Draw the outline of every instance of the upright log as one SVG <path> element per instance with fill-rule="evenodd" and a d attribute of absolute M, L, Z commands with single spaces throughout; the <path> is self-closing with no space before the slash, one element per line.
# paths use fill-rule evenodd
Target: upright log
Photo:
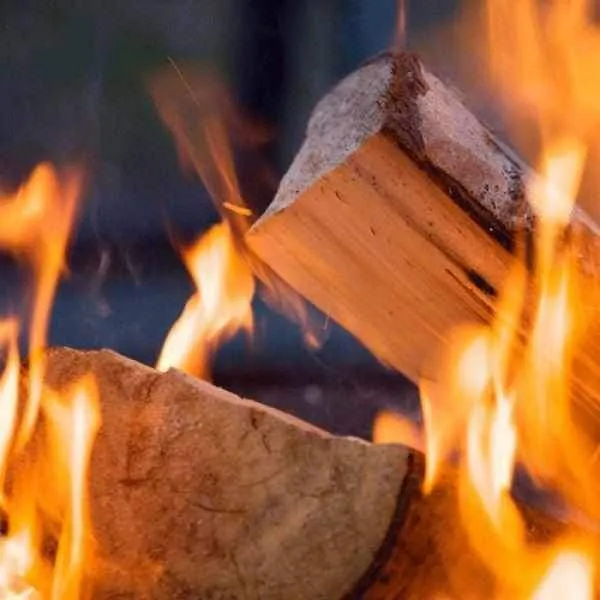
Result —
<path fill-rule="evenodd" d="M 432 375 L 427 360 L 443 345 L 454 327 L 467 322 L 489 322 L 494 313 L 494 301 L 513 260 L 514 235 L 518 231 L 530 232 L 533 220 L 525 198 L 525 169 L 465 107 L 457 94 L 424 68 L 414 55 L 381 56 L 346 78 L 318 104 L 309 122 L 305 142 L 282 182 L 275 200 L 246 236 L 250 248 L 289 284 L 362 341 L 378 358 L 415 380 Z M 600 376 L 597 327 L 591 327 L 577 360 L 573 391 L 586 414 L 600 419 Z M 583 273 L 593 277 L 598 261 L 597 227 L 585 214 L 576 209 L 573 228 L 583 247 L 580 263 Z"/>

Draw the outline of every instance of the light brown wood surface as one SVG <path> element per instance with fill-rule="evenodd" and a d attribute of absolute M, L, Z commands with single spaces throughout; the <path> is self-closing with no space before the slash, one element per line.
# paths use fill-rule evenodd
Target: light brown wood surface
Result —
<path fill-rule="evenodd" d="M 268 407 L 239 397 L 177 371 L 161 373 L 109 351 L 82 352 L 64 348 L 50 351 L 47 383 L 56 390 L 64 389 L 85 373 L 93 373 L 99 385 L 102 425 L 94 446 L 90 475 L 92 519 L 97 541 L 96 561 L 88 566 L 87 576 L 93 587 L 93 598 L 169 599 L 330 600 L 349 594 L 376 558 L 394 520 L 406 470 L 408 451 L 400 446 L 375 446 L 358 439 L 336 437 Z M 60 514 L 59 507 L 45 506 L 45 498 L 39 499 L 42 514 Z"/>
<path fill-rule="evenodd" d="M 245 237 L 251 249 L 291 286 L 362 341 L 378 358 L 416 382 L 422 377 L 436 376 L 432 359 L 444 345 L 455 326 L 471 322 L 489 322 L 493 316 L 496 296 L 504 283 L 513 259 L 515 236 L 531 237 L 533 219 L 525 197 L 527 170 L 467 109 L 458 94 L 426 70 L 413 55 L 381 56 L 349 76 L 318 104 L 308 125 L 305 142 L 282 181 L 276 199 Z M 591 317 L 586 337 L 577 356 L 572 388 L 586 419 L 600 417 L 600 351 L 595 314 L 597 304 L 598 242 L 596 225 L 580 210 L 575 210 L 573 230 L 578 240 L 580 270 L 586 279 L 587 309 Z"/>

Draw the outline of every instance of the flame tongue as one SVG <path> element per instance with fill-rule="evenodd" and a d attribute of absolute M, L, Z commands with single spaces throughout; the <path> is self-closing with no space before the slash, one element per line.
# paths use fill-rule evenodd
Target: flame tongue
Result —
<path fill-rule="evenodd" d="M 91 526 L 86 492 L 87 470 L 91 455 L 92 444 L 100 422 L 98 403 L 98 393 L 94 378 L 90 374 L 74 384 L 70 392 L 62 398 L 48 393 L 44 407 L 49 429 L 48 443 L 51 449 L 64 449 L 62 460 L 56 458 L 50 466 L 58 471 L 58 477 L 62 473 L 65 478 L 65 498 L 61 503 L 66 509 L 62 516 L 62 532 L 59 543 L 52 585 L 51 599 L 78 600 L 80 593 L 84 564 L 89 555 L 88 539 Z"/>
<path fill-rule="evenodd" d="M 236 172 L 231 140 L 235 139 L 246 147 L 256 147 L 270 140 L 270 135 L 266 128 L 242 117 L 224 88 L 212 75 L 187 63 L 184 68 L 171 59 L 169 69 L 153 78 L 150 89 L 161 117 L 173 135 L 181 162 L 185 168 L 192 167 L 200 177 L 223 221 L 182 254 L 197 290 L 170 331 L 161 351 L 157 365 L 159 370 L 175 367 L 205 378 L 209 377 L 209 358 L 217 344 L 241 329 L 250 331 L 252 327 L 251 303 L 255 288 L 251 276 L 256 275 L 263 284 L 267 302 L 302 326 L 309 346 L 318 346 L 321 328 L 312 323 L 305 302 L 245 246 L 244 237 L 250 226 L 252 213 L 242 194 Z M 263 164 L 258 164 L 255 180 L 263 184 L 273 179 Z"/>
<path fill-rule="evenodd" d="M 162 350 L 157 365 L 159 370 L 177 367 L 185 371 L 205 378 L 209 377 L 210 352 L 223 340 L 229 337 L 241 328 L 252 330 L 252 314 L 251 303 L 254 292 L 254 281 L 252 273 L 243 256 L 239 253 L 229 226 L 224 222 L 215 226 L 188 250 L 183 253 L 185 263 L 198 290 L 187 303 L 183 312 L 170 331 Z"/>
<path fill-rule="evenodd" d="M 29 343 L 29 381 L 30 391 L 18 434 L 17 445 L 22 447 L 30 436 L 36 420 L 41 399 L 44 365 L 43 351 L 46 344 L 46 334 L 51 306 L 58 281 L 63 268 L 65 252 L 74 220 L 82 175 L 77 171 L 70 171 L 62 179 L 49 164 L 40 164 L 14 196 L 0 201 L 0 247 L 26 260 L 32 270 L 35 279 L 33 308 L 31 317 Z"/>
<path fill-rule="evenodd" d="M 0 597 L 10 599 L 77 600 L 81 595 L 84 562 L 89 559 L 90 522 L 87 513 L 86 483 L 91 447 L 99 422 L 95 382 L 88 377 L 60 395 L 44 387 L 46 333 L 52 301 L 63 266 L 65 252 L 73 223 L 81 179 L 80 173 L 71 171 L 61 176 L 50 166 L 44 164 L 37 167 L 14 196 L 0 199 L 0 247 L 24 260 L 34 275 L 34 289 L 29 336 L 28 389 L 23 406 L 19 406 L 19 375 L 20 363 L 18 345 L 19 323 L 14 319 L 0 320 L 0 346 L 5 360 L 0 379 L 0 402 L 2 413 L 0 428 L 0 499 L 8 520 L 8 533 L 0 542 Z M 58 539 L 58 554 L 53 566 L 43 552 L 43 539 L 50 520 L 55 527 Z"/>

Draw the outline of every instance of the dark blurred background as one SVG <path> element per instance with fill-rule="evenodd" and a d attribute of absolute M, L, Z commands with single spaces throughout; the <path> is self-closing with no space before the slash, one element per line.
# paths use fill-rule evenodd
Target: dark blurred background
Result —
<path fill-rule="evenodd" d="M 218 219 L 199 180 L 182 175 L 171 137 L 162 124 L 145 87 L 145 76 L 172 60 L 192 59 L 210 66 L 229 87 L 238 105 L 274 128 L 273 142 L 264 149 L 264 157 L 281 176 L 302 141 L 304 127 L 313 105 L 338 79 L 368 58 L 390 47 L 395 35 L 397 0 L 16 0 L 0 3 L 0 107 L 0 180 L 5 188 L 16 185 L 39 160 L 61 163 L 85 159 L 93 175 L 70 254 L 71 275 L 60 287 L 51 327 L 51 343 L 83 348 L 108 347 L 151 365 L 168 330 L 192 292 L 191 283 L 165 228 L 197 236 Z M 252 342 L 237 336 L 217 354 L 213 380 L 227 388 L 294 413 L 332 431 L 369 437 L 372 417 L 380 408 L 392 406 L 415 413 L 419 408 L 415 391 L 402 377 L 381 367 L 357 341 L 321 315 L 324 343 L 318 351 L 306 348 L 299 329 L 255 300 L 256 332 Z M 416 46 L 454 14 L 457 0 L 414 0 L 408 4 L 406 45 Z M 257 210 L 263 209 L 272 197 L 267 192 L 250 199 Z M 253 174 L 239 165 L 242 186 Z"/>

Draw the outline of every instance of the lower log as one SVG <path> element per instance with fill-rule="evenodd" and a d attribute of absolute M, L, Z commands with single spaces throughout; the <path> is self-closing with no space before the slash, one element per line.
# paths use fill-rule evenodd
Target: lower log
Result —
<path fill-rule="evenodd" d="M 349 594 L 377 556 L 394 519 L 405 473 L 408 452 L 399 446 L 375 446 L 357 439 L 336 437 L 254 402 L 248 401 L 174 370 L 163 374 L 108 351 L 88 352 L 60 349 L 49 352 L 47 382 L 53 389 L 62 390 L 90 371 L 99 384 L 102 424 L 93 449 L 90 478 L 92 520 L 97 540 L 97 559 L 88 572 L 94 599 L 116 598 L 191 599 L 331 600 Z M 55 513 L 41 499 L 41 513 Z"/>
<path fill-rule="evenodd" d="M 88 352 L 59 349 L 49 352 L 47 384 L 57 391 L 66 389 L 85 374 L 93 373 L 99 387 L 102 422 L 93 450 L 90 474 L 91 512 L 97 551 L 85 574 L 93 600 L 117 599 L 344 600 L 419 600 L 441 597 L 451 600 L 463 598 L 465 589 L 474 598 L 492 598 L 495 582 L 469 544 L 459 518 L 454 475 L 450 472 L 435 491 L 425 497 L 421 492 L 423 457 L 397 445 L 373 445 L 357 439 L 336 437 L 265 406 L 238 397 L 176 371 L 161 373 L 108 351 Z M 61 482 L 50 475 L 38 508 L 54 528 Z M 557 523 L 529 510 L 529 524 L 545 536 Z"/>

